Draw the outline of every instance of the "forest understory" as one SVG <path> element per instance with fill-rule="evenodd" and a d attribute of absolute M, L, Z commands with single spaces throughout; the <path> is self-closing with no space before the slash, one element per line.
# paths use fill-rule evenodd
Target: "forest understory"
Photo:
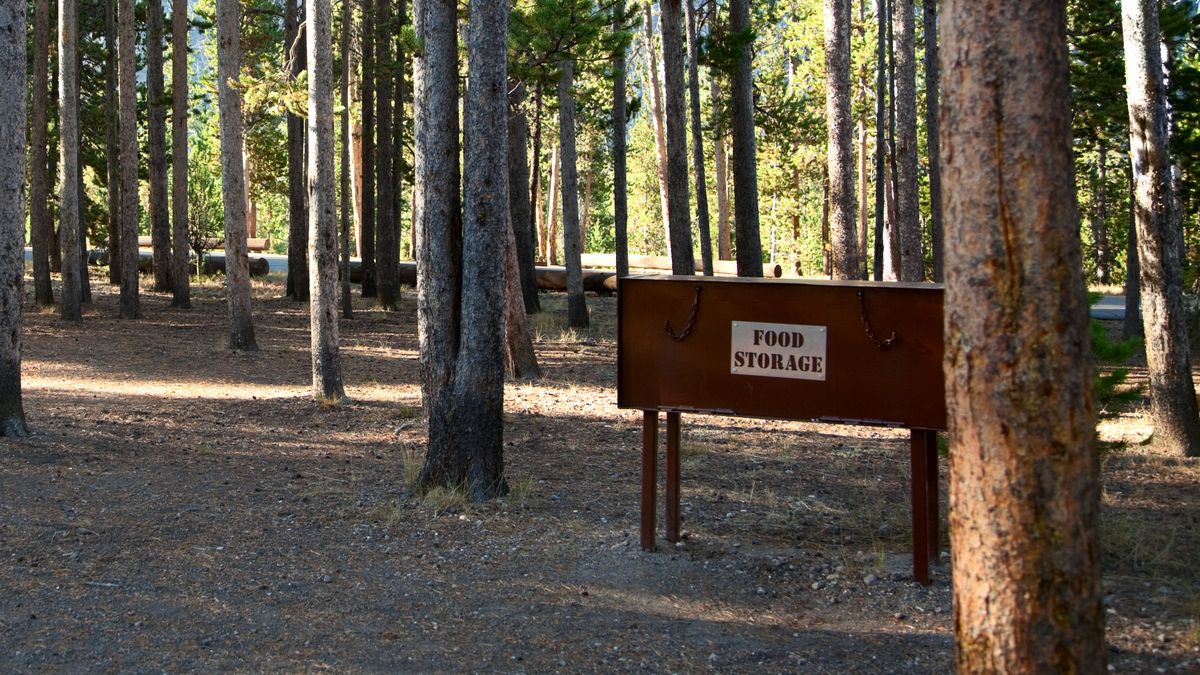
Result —
<path fill-rule="evenodd" d="M 592 329 L 566 329 L 565 297 L 549 295 L 532 324 L 544 380 L 506 385 L 505 461 L 512 492 L 506 499 L 472 506 L 454 492 L 413 493 L 424 450 L 413 291 L 405 289 L 398 312 L 385 313 L 356 297 L 354 319 L 341 325 L 348 404 L 334 405 L 310 399 L 308 306 L 284 299 L 281 281 L 255 282 L 254 316 L 260 351 L 246 355 L 226 349 L 226 312 L 220 278 L 194 286 L 194 310 L 172 310 L 169 296 L 142 287 L 142 321 L 117 320 L 117 291 L 93 276 L 94 302 L 79 325 L 25 303 L 23 397 L 34 436 L 0 442 L 0 671 L 560 671 L 949 672 L 953 663 L 949 565 L 944 553 L 927 588 L 910 581 L 907 434 L 893 430 L 688 415 L 683 416 L 683 543 L 643 553 L 637 542 L 640 412 L 616 409 L 615 299 L 591 297 Z M 1105 411 L 1099 429 L 1103 443 L 1102 545 L 1110 669 L 1121 673 L 1200 671 L 1200 460 L 1164 456 L 1142 442 L 1149 432 L 1145 400 Z"/>

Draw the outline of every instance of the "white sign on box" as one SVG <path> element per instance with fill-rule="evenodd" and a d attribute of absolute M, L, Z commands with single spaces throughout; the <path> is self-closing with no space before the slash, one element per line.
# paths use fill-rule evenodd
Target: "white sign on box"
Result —
<path fill-rule="evenodd" d="M 827 362 L 826 358 L 827 330 L 825 326 L 820 326 L 735 321 L 731 322 L 731 374 L 755 376 L 825 381 Z"/>

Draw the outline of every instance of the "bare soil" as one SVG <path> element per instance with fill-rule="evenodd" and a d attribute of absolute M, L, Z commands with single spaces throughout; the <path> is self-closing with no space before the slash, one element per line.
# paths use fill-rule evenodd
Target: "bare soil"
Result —
<path fill-rule="evenodd" d="M 456 493 L 415 494 L 408 488 L 423 451 L 413 294 L 405 293 L 398 313 L 384 313 L 357 299 L 355 319 L 342 325 L 349 404 L 331 405 L 310 398 L 307 306 L 282 299 L 279 280 L 256 284 L 257 353 L 233 353 L 225 347 L 225 307 L 216 281 L 200 287 L 192 311 L 170 309 L 167 296 L 143 289 L 144 320 L 118 321 L 115 291 L 94 278 L 96 301 L 78 326 L 26 305 L 24 397 L 33 437 L 0 441 L 0 671 L 496 671 L 947 672 L 953 663 L 950 581 L 944 554 L 928 588 L 910 581 L 907 438 L 901 431 L 700 416 L 684 416 L 684 543 L 647 554 L 637 546 L 640 413 L 615 408 L 615 300 L 590 297 L 594 327 L 584 332 L 566 330 L 562 299 L 543 295 L 550 309 L 534 320 L 544 381 L 507 385 L 505 458 L 513 494 L 490 504 L 468 505 Z M 1140 443 L 1149 434 L 1143 401 L 1105 416 L 1103 540 L 1110 661 L 1116 672 L 1200 672 L 1200 491 L 1200 461 L 1163 456 Z"/>

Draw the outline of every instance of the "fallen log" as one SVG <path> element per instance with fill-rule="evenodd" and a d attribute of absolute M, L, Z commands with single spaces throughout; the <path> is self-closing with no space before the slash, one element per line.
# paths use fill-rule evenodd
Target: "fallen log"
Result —
<path fill-rule="evenodd" d="M 631 269 L 673 270 L 670 258 L 661 256 L 629 255 L 629 265 Z M 588 253 L 581 256 L 582 264 L 589 268 L 616 268 L 616 255 L 608 253 Z M 723 260 L 713 260 L 714 274 L 720 275 L 737 276 L 737 261 Z M 769 278 L 778 278 L 782 276 L 782 265 L 765 262 L 763 276 Z M 702 272 L 702 263 L 698 260 L 695 264 L 695 272 Z"/>
<path fill-rule="evenodd" d="M 583 273 L 584 291 L 602 294 L 609 294 L 616 291 L 616 278 L 614 272 L 608 271 L 584 269 Z M 566 292 L 566 275 L 564 267 L 539 267 L 535 268 L 539 289 L 549 291 Z M 400 261 L 397 268 L 399 283 L 409 286 L 416 286 L 416 263 L 412 261 Z M 361 261 L 350 260 L 350 279 L 352 283 L 361 284 L 363 279 Z"/>
<path fill-rule="evenodd" d="M 205 256 L 202 268 L 204 274 L 225 274 L 225 254 L 212 253 Z M 258 257 L 249 257 L 249 263 L 250 273 L 252 277 L 264 277 L 268 275 L 270 271 L 270 263 L 266 258 Z"/>

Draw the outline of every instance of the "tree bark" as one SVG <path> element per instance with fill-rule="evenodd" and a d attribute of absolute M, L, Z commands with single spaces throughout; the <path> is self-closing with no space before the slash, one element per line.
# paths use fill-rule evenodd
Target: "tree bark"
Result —
<path fill-rule="evenodd" d="M 513 222 L 510 217 L 510 226 L 507 239 L 505 277 L 506 291 L 505 314 L 505 360 L 506 372 L 513 378 L 524 380 L 536 380 L 541 378 L 541 372 L 526 321 L 526 311 L 521 298 L 524 282 L 521 278 L 517 257 L 517 239 L 511 226 Z M 524 192 L 524 183 L 518 183 L 515 188 L 510 184 L 510 195 L 514 192 Z M 537 289 L 535 276 L 533 290 L 536 295 Z"/>
<path fill-rule="evenodd" d="M 6 103 L 0 107 L 0 277 L 3 281 L 0 285 L 0 437 L 20 437 L 28 435 L 29 431 L 23 408 L 21 378 L 21 336 L 24 275 L 24 242 L 26 215 L 25 153 L 27 114 L 27 66 L 26 21 L 27 3 L 23 0 L 0 0 L 0 26 L 4 26 L 6 35 L 0 42 L 0 95 Z M 45 170 L 44 152 L 43 163 L 34 172 Z"/>
<path fill-rule="evenodd" d="M 229 314 L 229 345 L 230 349 L 251 351 L 257 349 L 251 310 L 252 293 L 247 259 L 245 181 L 241 155 L 243 128 L 240 92 L 231 84 L 240 74 L 240 0 L 217 0 L 216 14 L 218 65 L 217 69 L 221 159 L 223 191 L 224 243 L 226 262 L 226 289 Z"/>
<path fill-rule="evenodd" d="M 163 100 L 165 95 L 163 65 L 163 30 L 164 18 L 161 0 L 146 0 L 146 80 L 149 210 L 154 266 L 154 289 L 163 292 L 171 290 L 171 228 L 168 201 L 166 139 L 166 113 Z"/>
<path fill-rule="evenodd" d="M 694 264 L 690 219 L 688 185 L 687 132 L 685 110 L 685 91 L 683 73 L 683 21 L 681 0 L 660 0 L 663 59 L 667 162 L 666 166 L 668 207 L 667 214 L 670 249 L 675 274 L 693 274 Z"/>
<path fill-rule="evenodd" d="M 374 298 L 378 296 L 376 280 L 376 219 L 375 198 L 376 194 L 375 93 L 375 70 L 374 23 L 375 5 L 374 0 L 362 0 L 362 97 L 362 193 L 361 254 L 363 273 L 361 292 L 363 298 Z"/>
<path fill-rule="evenodd" d="M 75 187 L 78 210 L 77 234 L 79 255 L 78 260 L 78 271 L 80 283 L 80 296 L 82 304 L 91 304 L 92 296 L 89 277 L 86 206 L 86 194 L 83 181 L 82 132 L 75 136 L 76 149 L 77 155 L 80 159 L 80 169 L 76 173 Z M 74 97 L 76 101 L 82 101 L 81 92 L 81 74 L 83 70 L 82 50 L 76 49 L 76 83 Z"/>
<path fill-rule="evenodd" d="M 33 72 L 32 99 L 30 108 L 31 126 L 29 185 L 29 211 L 35 297 L 36 304 L 43 306 L 53 305 L 54 301 L 50 269 L 49 241 L 52 224 L 50 218 L 47 167 L 48 139 L 49 43 L 49 0 L 35 0 L 34 7 L 32 64 Z M 23 102 L 25 93 L 22 88 L 21 95 Z"/>
<path fill-rule="evenodd" d="M 181 308 L 190 308 L 189 240 L 188 171 L 189 142 L 188 133 L 188 66 L 187 43 L 188 24 L 187 3 L 182 1 L 172 1 L 172 219 L 172 266 L 171 279 L 173 295 L 172 305 Z"/>
<path fill-rule="evenodd" d="M 540 306 L 534 269 L 534 235 L 529 231 L 532 226 L 530 195 L 527 189 L 529 182 L 529 170 L 527 150 L 529 131 L 523 103 L 525 96 L 525 83 L 517 83 L 509 88 L 509 113 L 507 135 L 508 139 L 509 193 L 510 217 L 515 239 L 515 253 L 518 264 L 518 277 L 525 312 L 532 313 L 540 311 Z"/>
<path fill-rule="evenodd" d="M 388 311 L 395 311 L 398 288 L 396 273 L 398 246 L 395 235 L 396 217 L 394 205 L 392 125 L 393 71 L 391 41 L 387 33 L 392 30 L 391 0 L 380 0 L 376 3 L 380 34 L 375 42 L 376 52 L 375 68 L 376 82 L 376 169 L 377 173 L 376 190 L 376 277 L 378 301 L 381 308 Z"/>
<path fill-rule="evenodd" d="M 758 194 L 755 140 L 755 123 L 750 43 L 741 48 L 732 83 L 733 176 L 736 238 L 739 276 L 758 277 L 762 274 L 762 251 L 758 213 Z M 731 0 L 731 30 L 736 34 L 744 34 L 751 31 L 748 0 Z"/>
<path fill-rule="evenodd" d="M 613 166 L 613 186 L 614 200 L 613 204 L 617 275 L 621 277 L 629 275 L 628 254 L 628 198 L 627 175 L 627 123 L 628 119 L 626 81 L 626 50 L 623 46 L 613 56 L 613 96 L 611 125 Z M 619 31 L 625 12 L 625 0 L 617 0 L 614 12 L 613 32 Z"/>
<path fill-rule="evenodd" d="M 353 61 L 350 45 L 350 36 L 352 29 L 351 5 L 348 0 L 342 0 L 340 53 L 342 60 L 340 91 L 342 112 L 340 120 L 341 147 L 340 186 L 340 252 L 341 256 L 339 268 L 340 288 L 339 295 L 342 317 L 348 320 L 352 318 L 352 305 L 350 271 L 350 247 L 352 211 L 351 164 L 351 148 L 354 142 L 351 136 L 350 120 Z"/>
<path fill-rule="evenodd" d="M 1140 310 L 1140 266 L 1138 256 L 1138 248 L 1136 218 L 1136 199 L 1135 186 L 1130 168 L 1129 177 L 1129 213 L 1127 237 L 1126 274 L 1124 289 L 1124 313 L 1122 333 L 1123 339 L 1129 339 L 1142 334 L 1142 314 Z"/>
<path fill-rule="evenodd" d="M 1105 672 L 1105 648 L 1097 536 L 1099 490 L 1088 319 L 1079 240 L 1071 138 L 1067 49 L 1065 43 L 1065 3 L 1027 0 L 998 3 L 946 0 L 942 21 L 944 92 L 942 160 L 946 185 L 945 373 L 950 447 L 950 526 L 958 672 Z"/>
<path fill-rule="evenodd" d="M 138 180 L 138 158 L 135 44 L 134 0 L 117 0 L 117 52 L 119 124 L 120 198 L 120 317 L 127 319 L 140 318 L 138 255 L 137 243 L 140 203 Z M 240 162 L 240 154 L 235 152 L 234 157 Z"/>
<path fill-rule="evenodd" d="M 900 262 L 899 277 L 901 281 L 923 281 L 925 277 L 920 214 L 917 140 L 915 21 L 914 0 L 896 0 L 897 15 L 892 17 L 896 43 L 896 111 L 897 135 L 895 141 L 897 191 L 896 196 L 897 227 L 900 246 Z"/>
<path fill-rule="evenodd" d="M 667 148 L 662 91 L 659 79 L 657 56 L 655 45 L 653 23 L 653 3 L 649 2 L 645 5 L 644 20 L 646 44 L 647 66 L 649 73 L 651 114 L 657 155 L 657 167 L 660 195 L 661 221 L 663 225 L 668 256 L 670 256 L 671 238 L 669 213 L 670 209 Z"/>
<path fill-rule="evenodd" d="M 297 301 L 307 301 L 309 297 L 308 240 L 309 218 L 305 205 L 306 184 L 305 145 L 305 122 L 302 117 L 289 112 L 286 116 L 286 132 L 288 179 L 288 273 L 285 295 Z M 290 77 L 294 81 L 306 69 L 306 40 L 300 40 L 301 0 L 284 0 L 284 56 Z"/>
<path fill-rule="evenodd" d="M 1155 444 L 1184 456 L 1200 456 L 1200 424 L 1191 372 L 1188 335 L 1182 297 L 1181 260 L 1181 225 L 1173 205 L 1168 138 L 1168 120 L 1161 54 L 1161 38 L 1157 0 L 1122 0 L 1122 31 L 1124 38 L 1131 155 L 1136 197 L 1135 211 L 1139 252 L 1141 296 Z"/>
<path fill-rule="evenodd" d="M 886 148 L 885 125 L 886 118 L 887 82 L 886 72 L 887 56 L 885 35 L 888 22 L 887 11 L 887 0 L 872 0 L 877 21 L 875 115 L 875 159 L 874 202 L 874 245 L 872 261 L 872 272 L 874 281 L 882 281 L 884 277 L 885 202 L 886 198 L 885 162 Z"/>
<path fill-rule="evenodd" d="M 550 161 L 550 175 L 546 205 L 546 217 L 544 221 L 544 231 L 540 232 L 546 265 L 558 265 L 557 251 L 558 207 L 558 198 L 560 187 L 560 173 L 561 167 L 560 146 L 556 145 L 552 149 Z"/>
<path fill-rule="evenodd" d="M 334 182 L 333 91 L 332 60 L 332 21 L 330 0 L 308 0 L 305 32 L 308 76 L 308 105 L 307 128 L 309 152 L 307 171 L 309 216 L 308 254 L 309 260 L 310 329 L 313 397 L 319 400 L 345 400 L 338 341 L 337 292 L 338 269 L 337 204 Z"/>
<path fill-rule="evenodd" d="M 718 226 L 717 247 L 719 260 L 731 260 L 733 256 L 731 243 L 728 168 L 725 135 L 725 129 L 722 122 L 724 113 L 722 104 L 723 100 L 718 89 L 716 73 L 710 71 L 710 98 L 713 110 L 714 128 L 714 175 L 718 217 L 717 218 Z"/>
<path fill-rule="evenodd" d="M 827 112 L 827 181 L 829 215 L 830 271 L 834 279 L 845 280 L 858 278 L 858 259 L 855 230 L 853 122 L 850 95 L 850 24 L 849 7 L 846 0 L 824 0 Z"/>
<path fill-rule="evenodd" d="M 558 87 L 562 210 L 564 250 L 564 263 L 567 273 L 567 303 L 568 325 L 575 327 L 587 327 L 590 322 L 582 282 L 581 252 L 579 243 L 578 182 L 576 158 L 575 104 L 573 86 L 574 63 L 570 60 L 560 62 L 560 77 Z"/>
<path fill-rule="evenodd" d="M 105 95 L 104 108 L 106 136 L 107 192 L 108 218 L 108 276 L 110 285 L 121 284 L 120 264 L 123 258 L 120 245 L 121 235 L 120 165 L 120 145 L 118 104 L 117 13 L 117 0 L 105 0 L 105 42 L 106 46 L 105 75 Z"/>
<path fill-rule="evenodd" d="M 1095 254 L 1097 278 L 1100 284 L 1111 284 L 1110 270 L 1108 265 L 1109 253 L 1107 226 L 1108 215 L 1107 198 L 1107 142 L 1102 137 L 1099 142 L 1098 161 L 1098 187 L 1096 191 L 1096 209 L 1093 219 L 1093 238 L 1095 245 Z"/>
<path fill-rule="evenodd" d="M 928 171 L 930 206 L 929 222 L 933 261 L 932 281 L 943 282 L 944 257 L 939 125 L 939 83 L 937 17 L 937 0 L 923 0 L 923 32 L 925 43 L 925 53 L 924 57 L 926 106 L 925 115 L 929 166 Z"/>
<path fill-rule="evenodd" d="M 82 288 L 80 278 L 81 258 L 79 243 L 80 206 L 77 187 L 80 169 L 79 154 L 79 99 L 77 94 L 78 68 L 78 11 L 76 0 L 59 0 L 58 23 L 59 119 L 59 171 L 59 241 L 62 252 L 62 288 L 61 315 L 64 320 L 81 321 Z"/>
<path fill-rule="evenodd" d="M 701 253 L 702 268 L 704 276 L 712 276 L 713 260 L 703 146 L 698 63 L 699 55 L 694 0 L 686 0 L 688 63 L 688 85 L 690 97 L 690 118 L 692 142 L 692 163 L 696 194 L 696 211 Z"/>
<path fill-rule="evenodd" d="M 530 190 L 530 201 L 532 209 L 531 222 L 531 244 L 536 250 L 538 260 L 546 261 L 546 249 L 544 243 L 544 226 L 542 215 L 541 163 L 542 131 L 542 85 L 538 83 L 535 90 L 534 121 L 534 127 L 531 152 Z"/>

